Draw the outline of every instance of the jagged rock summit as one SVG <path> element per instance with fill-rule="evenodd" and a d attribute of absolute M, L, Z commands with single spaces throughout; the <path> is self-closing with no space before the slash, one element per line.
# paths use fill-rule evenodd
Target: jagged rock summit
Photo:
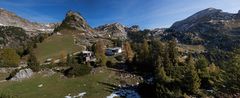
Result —
<path fill-rule="evenodd" d="M 95 28 L 95 29 L 100 36 L 104 37 L 115 38 L 126 39 L 127 37 L 127 33 L 125 29 L 126 27 L 119 23 L 113 23 L 111 24 L 106 24 Z"/>
<path fill-rule="evenodd" d="M 90 27 L 86 21 L 80 14 L 80 13 L 72 11 L 69 11 L 66 15 L 64 20 L 62 22 L 60 26 L 58 27 L 57 27 L 56 31 L 64 30 L 65 29 L 69 29 L 81 31 L 91 33 L 93 32 L 92 28 Z"/>

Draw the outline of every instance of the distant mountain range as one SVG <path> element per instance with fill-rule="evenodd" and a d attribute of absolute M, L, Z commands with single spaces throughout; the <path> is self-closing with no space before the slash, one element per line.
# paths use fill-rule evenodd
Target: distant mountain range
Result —
<path fill-rule="evenodd" d="M 50 24 L 47 24 L 47 25 L 34 22 L 31 22 L 28 20 L 16 15 L 17 14 L 8 11 L 2 8 L 0 10 L 0 25 L 3 26 L 11 26 L 20 27 L 27 31 L 32 32 L 40 31 L 45 32 L 49 32 L 53 30 L 54 29 L 50 27 Z"/>
<path fill-rule="evenodd" d="M 231 13 L 223 12 L 222 10 L 213 8 L 207 8 L 181 21 L 174 23 L 170 28 L 164 29 L 158 28 L 151 30 L 146 30 L 149 34 L 147 35 L 157 37 L 161 39 L 169 39 L 176 38 L 180 43 L 189 44 L 198 44 L 206 46 L 208 48 L 214 48 L 224 50 L 231 50 L 239 46 L 238 44 L 240 41 L 240 11 L 237 13 Z M 93 41 L 98 38 L 105 39 L 128 39 L 128 33 L 141 31 L 139 26 L 135 25 L 131 27 L 127 27 L 119 23 L 115 23 L 102 25 L 95 28 L 91 27 L 80 13 L 72 11 L 67 12 L 65 17 L 63 21 L 58 23 L 41 24 L 41 23 L 30 22 L 29 20 L 22 18 L 13 13 L 3 9 L 0 9 L 0 25 L 5 26 L 10 26 L 23 28 L 23 32 L 25 32 L 29 37 L 36 35 L 40 33 L 49 32 L 47 33 L 66 32 L 67 30 L 71 30 L 78 33 L 78 42 L 82 42 L 90 44 Z M 0 39 L 8 38 L 6 34 L 5 36 Z M 14 41 L 14 37 L 10 39 Z M 4 40 L 6 42 L 8 41 Z"/>
<path fill-rule="evenodd" d="M 204 10 L 203 10 L 181 21 L 179 21 L 173 24 L 170 28 L 171 33 L 169 33 L 169 36 L 173 36 L 177 38 L 179 40 L 184 43 L 191 44 L 201 44 L 207 46 L 207 48 L 214 48 L 224 50 L 231 50 L 235 48 L 239 47 L 240 37 L 240 11 L 237 13 L 231 13 L 223 12 L 222 10 L 213 8 L 209 8 Z"/>

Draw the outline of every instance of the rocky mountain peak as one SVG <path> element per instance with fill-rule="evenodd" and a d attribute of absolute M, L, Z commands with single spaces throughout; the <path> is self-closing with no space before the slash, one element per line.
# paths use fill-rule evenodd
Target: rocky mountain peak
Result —
<path fill-rule="evenodd" d="M 199 25 L 204 23 L 215 24 L 227 22 L 235 19 L 235 14 L 224 12 L 220 9 L 210 8 L 206 8 L 208 9 L 205 9 L 201 11 L 200 11 L 193 15 L 181 21 L 179 21 L 175 23 L 171 26 L 171 28 L 177 31 L 183 32 L 190 31 Z"/>
<path fill-rule="evenodd" d="M 123 24 L 117 23 L 113 23 L 111 24 L 106 24 L 95 28 L 96 31 L 99 32 L 100 35 L 103 36 L 107 37 L 120 38 L 126 38 L 127 34 L 126 29 L 125 31 L 125 26 L 121 25 Z"/>
<path fill-rule="evenodd" d="M 65 29 L 68 29 L 77 30 L 85 32 L 93 32 L 91 28 L 86 21 L 80 14 L 80 13 L 72 11 L 69 11 L 66 15 L 64 20 L 63 20 L 61 25 L 56 29 L 57 31 Z"/>
<path fill-rule="evenodd" d="M 38 23 L 29 21 L 28 20 L 16 15 L 15 13 L 8 11 L 2 8 L 0 8 L 0 25 L 3 26 L 9 26 L 20 27 L 27 31 L 47 31 L 51 29 L 47 27 Z"/>

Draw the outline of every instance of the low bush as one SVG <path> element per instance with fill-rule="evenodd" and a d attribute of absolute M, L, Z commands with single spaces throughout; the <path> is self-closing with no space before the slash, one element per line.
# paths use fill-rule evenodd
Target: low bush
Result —
<path fill-rule="evenodd" d="M 81 64 L 82 65 L 78 64 L 74 66 L 73 66 L 68 69 L 64 71 L 64 75 L 70 77 L 81 76 L 89 74 L 91 70 L 91 67 L 89 65 Z"/>

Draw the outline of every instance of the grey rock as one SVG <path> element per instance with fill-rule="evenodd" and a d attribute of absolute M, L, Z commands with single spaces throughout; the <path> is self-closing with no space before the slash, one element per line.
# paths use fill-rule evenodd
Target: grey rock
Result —
<path fill-rule="evenodd" d="M 125 29 L 125 26 L 124 26 L 119 23 L 115 23 L 111 24 L 106 24 L 95 28 L 95 29 L 100 36 L 106 38 L 115 38 L 126 39 L 127 37 L 127 33 Z"/>
<path fill-rule="evenodd" d="M 19 72 L 17 72 L 15 76 L 10 79 L 12 81 L 21 81 L 21 80 L 29 78 L 33 75 L 33 71 L 29 68 L 25 69 L 19 70 Z"/>

